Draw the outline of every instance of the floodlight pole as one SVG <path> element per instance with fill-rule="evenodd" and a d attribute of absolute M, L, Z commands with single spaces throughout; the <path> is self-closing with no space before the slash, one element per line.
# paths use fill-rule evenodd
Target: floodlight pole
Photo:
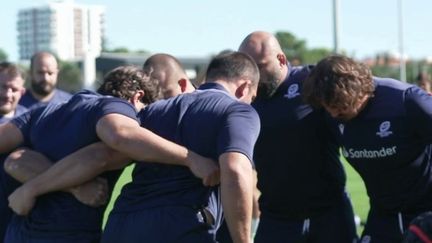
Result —
<path fill-rule="evenodd" d="M 404 82 L 406 82 L 406 65 L 404 55 L 404 49 L 403 30 L 403 15 L 402 4 L 402 0 L 398 0 L 398 35 L 399 45 L 400 61 L 399 59 L 400 67 L 400 80 Z"/>
<path fill-rule="evenodd" d="M 334 51 L 333 49 L 334 54 L 338 54 L 339 52 L 339 0 L 333 0 L 333 29 L 334 47 Z"/>

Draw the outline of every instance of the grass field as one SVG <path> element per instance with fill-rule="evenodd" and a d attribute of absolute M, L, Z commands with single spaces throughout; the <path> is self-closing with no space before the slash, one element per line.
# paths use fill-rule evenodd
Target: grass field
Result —
<path fill-rule="evenodd" d="M 355 213 L 361 218 L 361 222 L 364 223 L 366 219 L 369 208 L 369 200 L 367 196 L 363 182 L 360 177 L 347 162 L 344 161 L 344 165 L 347 173 L 347 183 L 348 191 L 352 201 Z M 121 176 L 115 188 L 110 202 L 105 213 L 104 225 L 108 214 L 112 208 L 114 199 L 119 195 L 122 186 L 131 180 L 131 172 L 134 166 L 128 166 L 125 170 Z M 363 227 L 359 227 L 358 232 L 361 233 Z"/>
<path fill-rule="evenodd" d="M 344 166 L 346 170 L 347 176 L 347 189 L 351 199 L 353 206 L 355 214 L 359 216 L 361 220 L 361 225 L 358 229 L 359 236 L 363 229 L 363 225 L 367 218 L 367 214 L 369 210 L 369 199 L 366 192 L 364 184 L 362 180 L 356 171 L 344 160 Z"/>

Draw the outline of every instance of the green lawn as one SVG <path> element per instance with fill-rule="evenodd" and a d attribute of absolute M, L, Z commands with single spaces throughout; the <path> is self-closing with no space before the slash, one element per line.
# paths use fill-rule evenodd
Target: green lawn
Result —
<path fill-rule="evenodd" d="M 121 191 L 121 188 L 127 183 L 131 181 L 131 173 L 133 169 L 134 165 L 133 164 L 129 166 L 124 170 L 116 184 L 112 194 L 111 199 L 106 209 L 103 222 L 103 225 L 104 227 L 109 213 L 112 210 L 115 199 L 118 197 Z"/>
<path fill-rule="evenodd" d="M 347 185 L 349 194 L 351 198 L 354 208 L 355 213 L 360 217 L 363 224 L 366 220 L 369 207 L 369 200 L 366 194 L 364 184 L 359 176 L 348 163 L 344 161 L 344 165 L 346 170 L 348 180 L 347 181 Z M 128 166 L 125 170 L 117 183 L 115 188 L 113 192 L 112 198 L 108 206 L 105 214 L 104 225 L 108 214 L 112 208 L 114 199 L 119 195 L 122 186 L 131 180 L 131 172 L 134 166 Z M 358 230 L 359 233 L 361 233 L 362 228 L 361 226 Z"/>
<path fill-rule="evenodd" d="M 347 189 L 351 199 L 354 209 L 355 214 L 361 218 L 362 225 L 358 229 L 359 235 L 363 229 L 363 225 L 367 218 L 367 214 L 369 210 L 369 199 L 366 192 L 364 184 L 362 180 L 356 171 L 343 159 L 347 175 Z"/>

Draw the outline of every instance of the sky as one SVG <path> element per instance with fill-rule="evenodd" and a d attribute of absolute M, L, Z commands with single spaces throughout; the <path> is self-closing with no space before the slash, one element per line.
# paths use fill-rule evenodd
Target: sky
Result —
<path fill-rule="evenodd" d="M 74 0 L 80 4 L 94 4 L 106 6 L 106 37 L 108 41 L 108 48 L 125 47 L 132 50 L 146 50 L 152 53 L 163 52 L 179 57 L 201 57 L 211 55 L 225 49 L 237 49 L 242 40 L 252 31 L 263 30 L 273 33 L 277 31 L 288 31 L 300 39 L 304 39 L 310 48 L 317 47 L 333 48 L 332 0 L 219 0 L 215 1 L 197 0 L 152 0 Z M 398 0 L 339 0 L 340 12 L 339 47 L 349 55 L 358 58 L 372 57 L 377 53 L 386 52 L 397 53 L 399 49 L 398 34 Z M 403 12 L 403 35 L 405 55 L 411 58 L 419 58 L 432 57 L 432 0 L 401 0 Z M 36 0 L 5 0 L 0 9 L 0 20 L 1 30 L 0 47 L 8 54 L 10 61 L 17 61 L 18 57 L 16 22 L 19 9 L 43 5 L 48 1 Z"/>

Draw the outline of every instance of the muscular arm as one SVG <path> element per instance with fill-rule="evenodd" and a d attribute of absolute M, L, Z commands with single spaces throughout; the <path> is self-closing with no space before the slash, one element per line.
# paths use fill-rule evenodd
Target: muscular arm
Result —
<path fill-rule="evenodd" d="M 219 170 L 216 164 L 211 160 L 198 155 L 174 143 L 168 141 L 154 134 L 148 130 L 140 127 L 136 121 L 125 116 L 117 114 L 110 114 L 101 118 L 97 124 L 96 130 L 100 139 L 108 144 L 99 143 L 88 146 L 66 157 L 53 165 L 50 169 L 28 182 L 13 193 L 9 198 L 10 205 L 17 214 L 27 214 L 32 207 L 37 196 L 53 191 L 57 191 L 83 183 L 93 178 L 104 171 L 113 169 L 122 168 L 130 161 L 122 152 L 138 160 L 175 164 L 188 165 L 191 170 L 197 177 L 202 178 L 204 185 L 216 185 L 219 181 Z M 119 152 L 112 149 L 120 150 Z"/>
<path fill-rule="evenodd" d="M 253 175 L 251 163 L 245 155 L 235 152 L 228 152 L 221 155 L 219 159 L 221 174 L 221 191 L 222 203 L 227 224 L 234 243 L 243 242 L 250 242 L 253 195 Z"/>
<path fill-rule="evenodd" d="M 24 140 L 23 135 L 19 129 L 14 125 L 11 123 L 0 124 L 0 153 L 4 153 L 12 151 L 15 148 L 21 144 Z"/>
<path fill-rule="evenodd" d="M 147 129 L 140 127 L 136 121 L 123 115 L 115 114 L 110 114 L 101 118 L 98 122 L 96 128 L 97 133 L 100 139 L 112 148 L 121 152 L 138 161 L 149 161 L 167 164 L 187 166 L 197 177 L 203 179 L 203 185 L 214 185 L 218 183 L 219 179 L 219 171 L 216 163 L 209 159 L 203 157 L 181 146 L 167 140 L 153 133 Z"/>
<path fill-rule="evenodd" d="M 74 191 L 74 187 L 91 180 L 104 171 L 121 168 L 127 165 L 130 160 L 118 152 L 113 150 L 104 144 L 100 142 L 89 145 L 66 157 L 54 164 L 47 158 L 41 154 L 30 150 L 19 150 L 10 155 L 5 162 L 5 171 L 20 182 L 28 182 L 24 185 L 33 191 L 35 196 L 38 196 L 50 192 L 64 190 L 70 192 Z"/>
<path fill-rule="evenodd" d="M 17 189 L 9 198 L 11 208 L 18 214 L 23 215 L 28 213 L 33 206 L 36 197 L 43 194 L 54 191 L 64 191 L 72 193 L 78 200 L 85 204 L 92 206 L 99 206 L 105 204 L 108 199 L 108 188 L 106 180 L 101 178 L 94 178 L 103 171 L 125 166 L 129 160 L 118 152 L 114 151 L 102 143 L 95 143 L 84 148 L 66 157 L 53 165 L 51 161 L 41 154 L 30 150 L 18 150 L 11 154 L 5 163 L 5 169 L 11 176 L 20 181 L 26 183 Z"/>

